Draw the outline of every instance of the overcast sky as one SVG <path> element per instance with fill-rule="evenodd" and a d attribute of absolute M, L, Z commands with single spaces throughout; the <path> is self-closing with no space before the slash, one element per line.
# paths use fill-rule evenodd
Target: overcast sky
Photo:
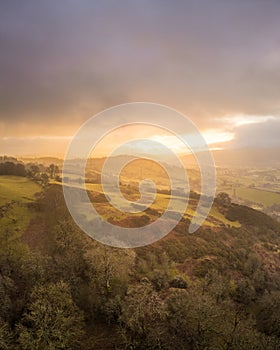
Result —
<path fill-rule="evenodd" d="M 0 141 L 1 153 L 26 154 L 63 152 L 71 136 L 82 123 L 97 112 L 117 104 L 136 101 L 150 101 L 170 106 L 187 115 L 206 133 L 210 130 L 231 135 L 222 147 L 280 147 L 280 50 L 280 0 L 274 0 L 203 0 L 186 1 L 144 0 L 114 1 L 72 0 L 50 1 L 10 0 L 0 2 Z M 50 151 L 50 139 L 55 147 Z"/>

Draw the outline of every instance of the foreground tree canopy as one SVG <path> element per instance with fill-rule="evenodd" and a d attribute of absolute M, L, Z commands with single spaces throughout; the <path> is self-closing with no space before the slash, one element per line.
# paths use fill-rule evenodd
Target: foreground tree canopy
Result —
<path fill-rule="evenodd" d="M 275 350 L 280 348 L 279 337 L 280 320 L 279 304 L 280 283 L 279 260 L 280 227 L 278 223 L 267 216 L 246 207 L 233 205 L 224 197 L 218 199 L 217 205 L 229 217 L 238 215 L 243 225 L 239 228 L 222 227 L 218 229 L 202 228 L 194 235 L 185 234 L 188 221 L 183 220 L 169 236 L 151 246 L 134 249 L 120 249 L 104 246 L 93 240 L 80 231 L 69 216 L 60 185 L 47 186 L 28 208 L 32 214 L 30 223 L 24 231 L 16 230 L 8 217 L 2 223 L 0 233 L 0 349 L 7 349 L 170 349 L 228 349 L 252 349 Z"/>

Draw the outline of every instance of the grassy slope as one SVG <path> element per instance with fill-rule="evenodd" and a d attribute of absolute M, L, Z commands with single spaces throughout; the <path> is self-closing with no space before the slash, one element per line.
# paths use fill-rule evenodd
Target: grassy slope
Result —
<path fill-rule="evenodd" d="M 239 222 L 237 221 L 231 221 L 225 218 L 225 216 L 221 213 L 219 212 L 217 208 L 213 206 L 211 209 L 210 214 L 210 216 L 214 217 L 216 220 L 220 221 L 226 225 L 229 225 L 231 227 L 239 227 L 241 226 Z"/>
<path fill-rule="evenodd" d="M 2 205 L 13 200 L 19 201 L 23 203 L 29 202 L 33 200 L 35 193 L 41 191 L 41 187 L 27 178 L 23 177 L 11 176 L 0 176 L 0 205 Z"/>
<path fill-rule="evenodd" d="M 0 220 L 1 231 L 4 230 L 12 226 L 15 230 L 22 232 L 27 226 L 32 216 L 32 211 L 27 207 L 27 203 L 33 201 L 35 193 L 41 191 L 41 187 L 39 185 L 24 177 L 10 176 L 0 176 L 0 206 L 4 211 L 3 216 Z"/>
<path fill-rule="evenodd" d="M 209 226 L 216 226 L 217 222 L 234 227 L 240 227 L 240 223 L 237 221 L 233 222 L 226 219 L 223 214 L 222 214 L 213 206 L 210 212 L 208 219 L 204 223 L 204 225 Z M 155 202 L 151 206 L 152 209 L 163 211 L 167 208 L 169 201 L 169 196 L 164 194 L 157 194 Z M 102 193 L 102 188 L 100 184 L 87 184 L 86 186 L 89 191 L 98 192 Z M 194 216 L 195 212 L 195 206 L 188 206 L 185 216 L 190 219 Z M 107 204 L 107 211 L 110 217 L 112 214 L 109 209 Z M 174 196 L 179 200 L 184 200 L 178 196 Z M 211 220 L 212 217 L 216 222 L 216 224 Z M 104 203 L 102 206 L 106 206 Z M 142 213 L 138 214 L 139 215 L 142 215 Z M 137 216 L 137 214 L 133 215 Z M 125 213 L 124 216 L 125 218 Z"/>

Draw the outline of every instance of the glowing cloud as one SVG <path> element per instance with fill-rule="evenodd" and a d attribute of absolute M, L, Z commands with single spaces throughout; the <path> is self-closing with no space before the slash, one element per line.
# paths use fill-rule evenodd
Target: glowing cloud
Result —
<path fill-rule="evenodd" d="M 215 145 L 224 143 L 233 140 L 235 135 L 234 132 L 232 132 L 216 129 L 209 129 L 201 132 L 205 140 L 208 145 Z M 188 150 L 186 150 L 186 147 L 179 138 L 173 135 L 155 135 L 150 139 L 160 142 L 164 144 L 168 147 L 173 149 L 174 152 L 183 153 L 188 153 Z M 195 142 L 195 136 L 191 135 L 188 135 L 189 138 L 192 138 L 192 141 Z M 212 150 L 221 149 L 223 147 L 213 147 Z M 198 150 L 200 146 L 198 142 L 197 144 Z"/>
<path fill-rule="evenodd" d="M 252 115 L 238 114 L 240 115 L 235 115 L 227 116 L 223 118 L 222 119 L 223 122 L 230 125 L 234 127 L 239 127 L 244 125 L 253 124 L 263 123 L 270 120 L 274 120 L 277 118 L 273 116 L 260 116 Z"/>

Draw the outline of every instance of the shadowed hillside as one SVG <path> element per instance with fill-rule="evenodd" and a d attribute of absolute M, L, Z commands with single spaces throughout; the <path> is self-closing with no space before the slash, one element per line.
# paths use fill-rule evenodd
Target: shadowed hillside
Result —
<path fill-rule="evenodd" d="M 225 195 L 218 196 L 212 210 L 215 215 L 195 234 L 187 234 L 189 219 L 185 217 L 169 235 L 151 246 L 134 249 L 119 249 L 105 246 L 93 240 L 80 231 L 70 217 L 66 207 L 60 185 L 48 185 L 35 197 L 31 197 L 31 187 L 29 201 L 19 199 L 24 213 L 18 213 L 15 225 L 11 207 L 1 219 L 0 282 L 1 311 L 0 345 L 6 349 L 61 349 L 206 349 L 279 349 L 280 272 L 279 268 L 280 226 L 276 221 L 262 213 L 249 208 L 231 203 Z M 136 225 L 142 222 L 141 216 L 133 219 L 125 218 L 116 222 L 120 225 Z M 100 193 L 92 191 L 92 202 L 97 208 L 109 204 L 99 198 Z M 160 210 L 155 206 L 144 214 L 151 220 L 161 214 Z M 2 179 L 2 183 L 13 180 L 8 177 Z M 192 202 L 194 206 L 198 197 L 193 196 Z M 13 187 L 14 194 L 20 182 Z M 224 222 L 241 224 L 232 226 Z"/>

